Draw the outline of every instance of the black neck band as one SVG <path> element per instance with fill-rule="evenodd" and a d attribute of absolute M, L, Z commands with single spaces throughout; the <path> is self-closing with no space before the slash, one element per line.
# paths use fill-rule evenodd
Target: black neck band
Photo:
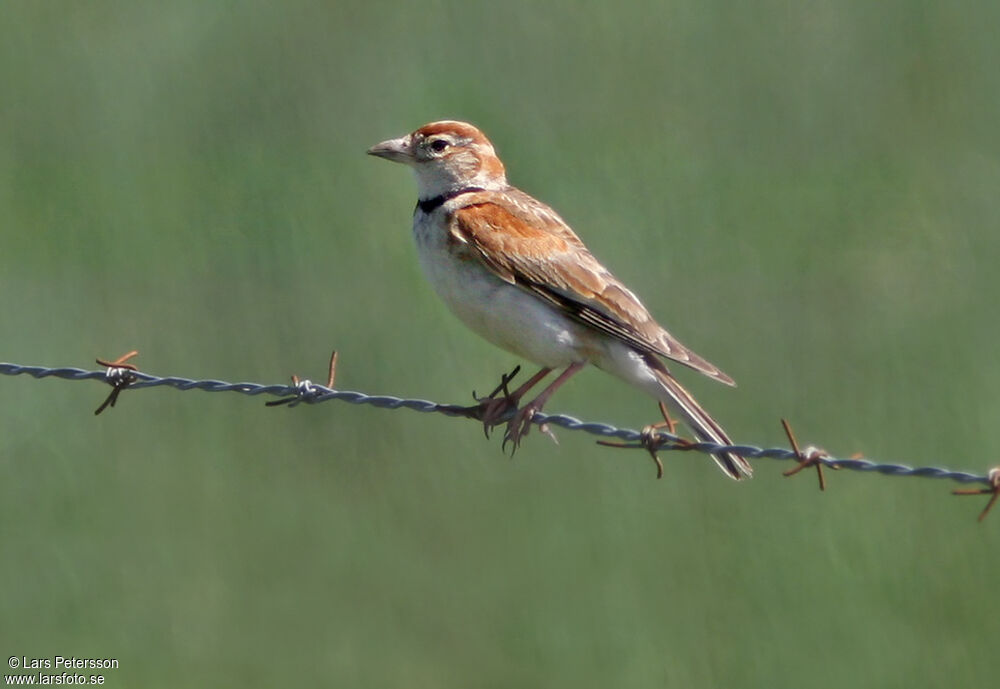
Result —
<path fill-rule="evenodd" d="M 461 189 L 455 190 L 427 199 L 417 201 L 417 208 L 427 214 L 431 213 L 446 202 L 464 193 L 481 192 L 486 190 L 479 187 L 466 187 Z"/>

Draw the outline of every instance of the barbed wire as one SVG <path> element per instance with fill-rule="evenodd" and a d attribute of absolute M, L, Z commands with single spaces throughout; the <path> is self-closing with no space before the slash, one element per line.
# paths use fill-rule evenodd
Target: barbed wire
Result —
<path fill-rule="evenodd" d="M 930 466 L 916 467 L 901 464 L 877 462 L 862 457 L 836 458 L 819 448 L 811 446 L 801 450 L 787 422 L 783 420 L 792 448 L 763 448 L 752 445 L 725 445 L 709 442 L 693 442 L 653 426 L 638 430 L 597 422 L 586 422 L 564 414 L 537 413 L 530 422 L 545 429 L 554 426 L 571 431 L 580 431 L 606 439 L 616 439 L 617 443 L 599 442 L 621 448 L 647 450 L 663 471 L 656 453 L 660 451 L 690 451 L 708 454 L 734 452 L 748 459 L 794 460 L 797 466 L 783 473 L 788 477 L 808 467 L 817 467 L 821 489 L 826 489 L 822 468 L 875 473 L 893 477 L 905 476 L 951 480 L 963 484 L 984 484 L 985 488 L 952 491 L 958 495 L 991 495 L 990 501 L 978 518 L 983 519 L 1000 496 L 1000 467 L 992 469 L 985 475 Z M 268 402 L 268 406 L 285 405 L 292 407 L 302 403 L 315 404 L 333 400 L 385 409 L 405 409 L 425 413 L 436 413 L 456 417 L 477 418 L 476 407 L 439 403 L 422 399 L 410 399 L 387 395 L 370 395 L 363 392 L 333 389 L 336 361 L 336 351 L 331 359 L 329 385 L 321 385 L 293 377 L 293 384 L 262 384 L 254 382 L 230 382 L 212 379 L 193 379 L 175 376 L 163 377 L 144 372 L 125 362 L 136 353 L 132 352 L 114 361 L 98 360 L 104 370 L 88 370 L 72 367 L 51 367 L 0 362 L 0 374 L 12 376 L 27 375 L 38 380 L 51 377 L 73 381 L 96 380 L 112 385 L 113 390 L 95 414 L 115 405 L 121 391 L 167 386 L 183 391 L 231 392 L 252 396 L 266 395 L 282 398 Z M 504 376 L 504 385 L 514 375 Z"/>

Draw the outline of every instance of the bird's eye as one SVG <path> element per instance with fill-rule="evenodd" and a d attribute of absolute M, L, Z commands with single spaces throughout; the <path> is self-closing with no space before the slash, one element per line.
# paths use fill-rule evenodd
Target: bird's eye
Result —
<path fill-rule="evenodd" d="M 436 139 L 429 145 L 432 151 L 440 153 L 448 147 L 448 142 L 443 139 Z"/>

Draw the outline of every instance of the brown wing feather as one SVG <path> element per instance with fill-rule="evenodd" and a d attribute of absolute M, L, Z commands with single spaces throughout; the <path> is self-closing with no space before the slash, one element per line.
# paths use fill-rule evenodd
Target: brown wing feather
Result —
<path fill-rule="evenodd" d="M 573 318 L 615 337 L 644 352 L 667 357 L 730 385 L 735 384 L 728 375 L 684 346 L 657 323 L 635 295 L 597 261 L 571 229 L 553 210 L 519 190 L 512 189 L 506 192 L 469 193 L 462 199 L 463 206 L 452 212 L 450 223 L 451 234 L 458 240 L 470 246 L 481 261 L 503 280 L 521 287 L 552 303 Z"/>

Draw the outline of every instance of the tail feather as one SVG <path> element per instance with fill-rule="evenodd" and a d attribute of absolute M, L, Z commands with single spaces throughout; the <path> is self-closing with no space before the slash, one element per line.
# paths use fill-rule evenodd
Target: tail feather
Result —
<path fill-rule="evenodd" d="M 661 362 L 650 357 L 651 362 L 656 362 L 652 367 L 664 389 L 666 399 L 662 399 L 672 411 L 678 412 L 697 438 L 701 441 L 711 442 L 722 445 L 732 445 L 731 440 L 721 426 L 669 372 Z M 752 467 L 746 459 L 734 452 L 724 452 L 711 455 L 720 468 L 733 479 L 739 480 L 752 477 Z"/>

